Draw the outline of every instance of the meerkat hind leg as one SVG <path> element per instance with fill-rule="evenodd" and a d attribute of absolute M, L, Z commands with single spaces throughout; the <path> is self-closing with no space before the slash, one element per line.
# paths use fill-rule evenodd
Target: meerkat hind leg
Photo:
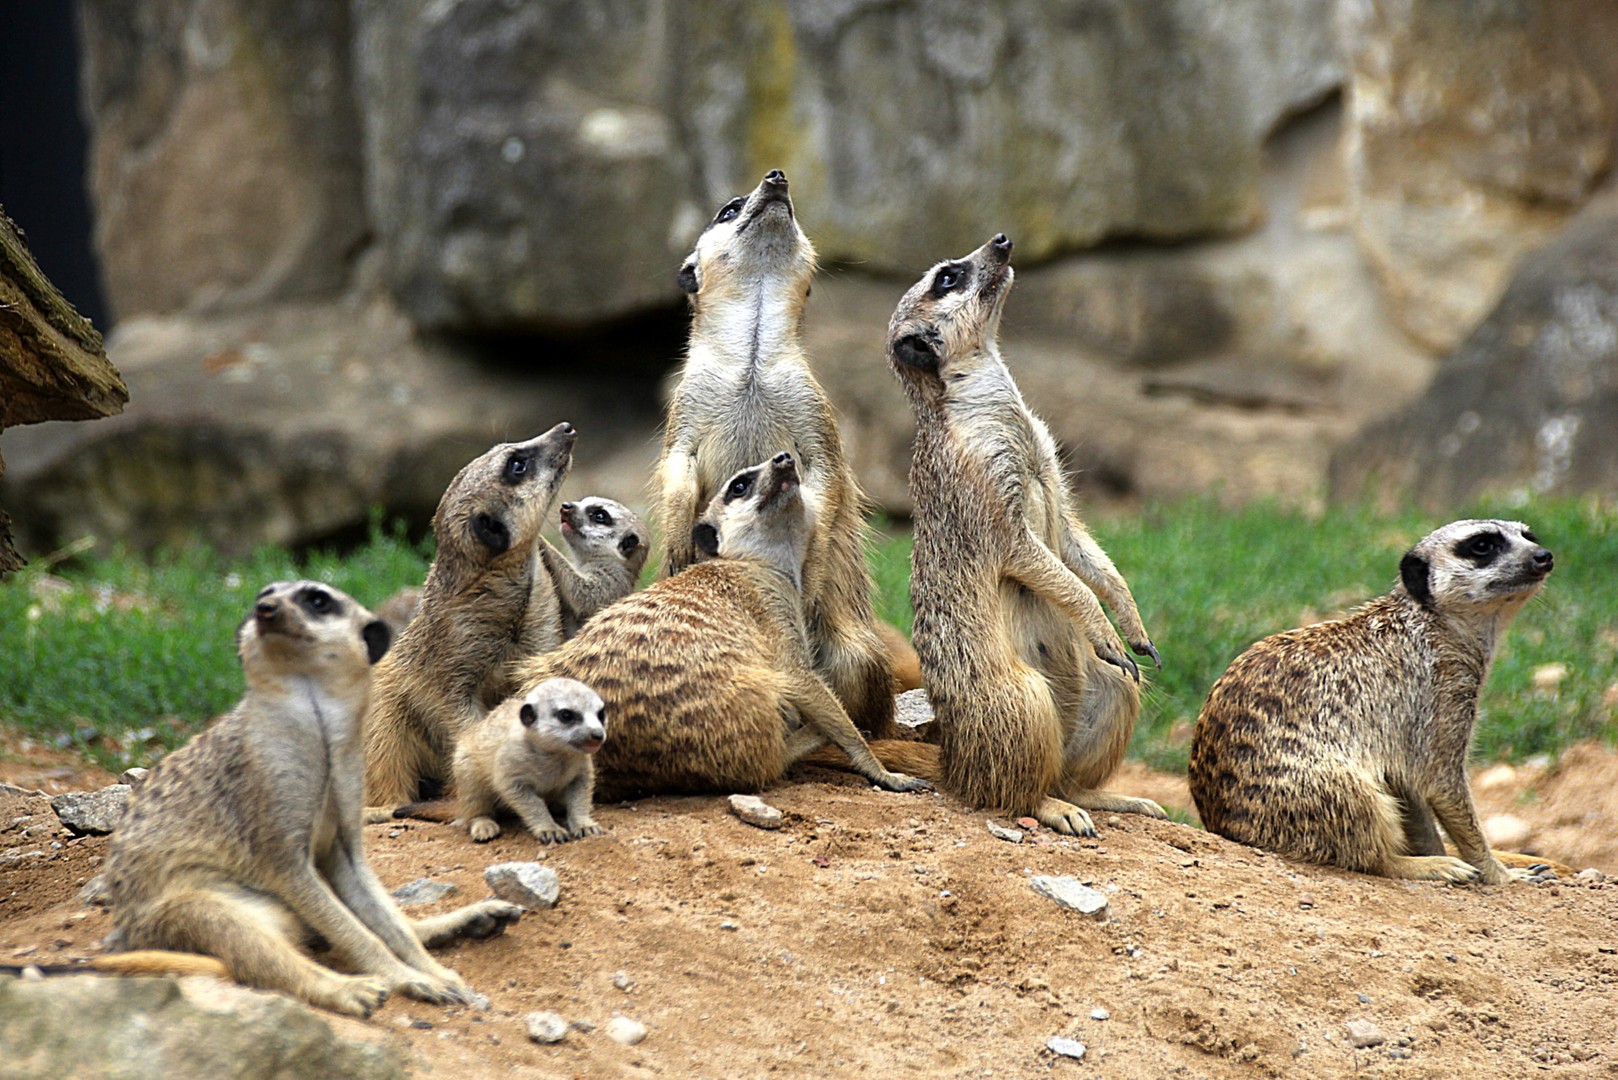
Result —
<path fill-rule="evenodd" d="M 846 754 L 855 771 L 886 790 L 904 792 L 926 790 L 932 786 L 926 781 L 884 769 L 834 696 L 818 678 L 806 676 L 795 680 L 785 691 L 789 702 L 804 720 L 804 727 L 815 731 L 826 740 L 834 744 Z M 789 739 L 789 744 L 805 746 L 797 758 L 817 747 Z M 796 757 L 786 759 L 788 764 Z"/>
<path fill-rule="evenodd" d="M 416 920 L 408 920 L 410 927 L 426 948 L 437 948 L 459 939 L 482 940 L 502 935 L 507 927 L 519 919 L 523 910 L 520 906 L 499 900 L 485 900 L 439 916 Z"/>
<path fill-rule="evenodd" d="M 1069 801 L 1086 810 L 1136 814 L 1165 820 L 1168 814 L 1155 801 L 1142 797 L 1130 796 L 1098 789 L 1081 789 L 1065 793 Z"/>

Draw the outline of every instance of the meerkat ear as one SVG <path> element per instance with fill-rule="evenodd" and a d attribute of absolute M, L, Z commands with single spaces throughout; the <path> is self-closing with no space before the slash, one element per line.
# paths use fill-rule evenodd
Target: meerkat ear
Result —
<path fill-rule="evenodd" d="M 376 664 L 387 651 L 392 641 L 392 633 L 388 625 L 380 619 L 375 619 L 365 625 L 362 630 L 362 636 L 366 644 L 370 663 Z"/>
<path fill-rule="evenodd" d="M 476 539 L 495 554 L 502 554 L 510 548 L 511 542 L 510 532 L 505 523 L 487 512 L 479 512 L 473 515 L 471 522 L 471 531 Z"/>
<path fill-rule="evenodd" d="M 717 530 L 710 522 L 699 522 L 693 527 L 692 534 L 693 545 L 703 554 L 708 557 L 717 557 L 719 553 L 719 536 Z"/>
<path fill-rule="evenodd" d="M 1399 566 L 1401 580 L 1410 596 L 1424 607 L 1430 606 L 1432 597 L 1429 579 L 1430 567 L 1426 560 L 1412 551 L 1403 557 Z"/>
<path fill-rule="evenodd" d="M 532 703 L 525 702 L 521 706 L 519 712 L 519 719 L 522 725 L 526 727 L 532 727 L 537 721 L 537 711 Z"/>
<path fill-rule="evenodd" d="M 897 339 L 891 347 L 891 352 L 895 360 L 910 367 L 936 373 L 938 369 L 939 357 L 934 345 L 925 337 L 919 334 L 910 334 Z"/>
<path fill-rule="evenodd" d="M 621 554 L 627 557 L 640 547 L 642 542 L 639 536 L 632 532 L 623 536 L 618 545 L 618 549 Z"/>
<path fill-rule="evenodd" d="M 676 277 L 677 282 L 681 289 L 688 294 L 694 294 L 698 292 L 700 287 L 696 260 L 693 258 L 686 261 L 679 270 Z"/>

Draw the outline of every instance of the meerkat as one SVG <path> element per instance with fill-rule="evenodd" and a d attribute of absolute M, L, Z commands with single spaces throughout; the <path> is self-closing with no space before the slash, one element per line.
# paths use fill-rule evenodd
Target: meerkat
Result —
<path fill-rule="evenodd" d="M 1306 861 L 1399 878 L 1495 884 L 1534 875 L 1506 867 L 1484 842 L 1465 770 L 1481 687 L 1500 640 L 1517 612 L 1540 590 L 1555 561 L 1524 523 L 1500 520 L 1462 520 L 1439 527 L 1403 555 L 1395 588 L 1344 617 L 1273 635 L 1246 649 L 1214 684 L 1195 725 L 1189 768 L 1190 787 L 1203 823 L 1212 833 Z M 1448 856 L 1434 826 L 1435 815 L 1461 856 Z"/>
<path fill-rule="evenodd" d="M 455 791 L 460 812 L 458 821 L 476 842 L 486 842 L 501 834 L 494 812 L 502 807 L 512 810 L 541 843 L 555 843 L 603 833 L 591 815 L 594 786 L 593 756 L 606 740 L 606 711 L 602 699 L 587 686 L 573 679 L 557 678 L 542 682 L 519 697 L 513 697 L 465 732 L 457 744 L 453 765 Z M 558 807 L 566 824 L 557 824 L 550 807 Z"/>
<path fill-rule="evenodd" d="M 800 597 L 814 525 L 794 455 L 782 451 L 766 462 L 738 472 L 719 490 L 695 528 L 695 544 L 708 558 L 610 606 L 588 621 L 575 639 L 527 664 L 522 683 L 529 686 L 558 676 L 581 680 L 601 696 L 613 721 L 613 734 L 596 758 L 596 789 L 601 798 L 616 799 L 659 793 L 752 791 L 776 782 L 792 763 L 829 743 L 841 749 L 855 771 L 887 790 L 908 791 L 927 786 L 922 781 L 882 766 L 816 668 Z"/>
<path fill-rule="evenodd" d="M 565 557 L 547 542 L 540 550 L 556 586 L 560 602 L 564 640 L 573 638 L 585 621 L 607 605 L 632 591 L 649 554 L 649 532 L 639 516 L 615 500 L 594 496 L 576 502 L 564 502 L 560 509 L 560 535 L 567 549 Z"/>
<path fill-rule="evenodd" d="M 734 473 L 783 449 L 791 452 L 802 474 L 803 494 L 813 523 L 804 565 L 803 600 L 816 667 L 858 727 L 872 737 L 886 737 L 893 732 L 892 678 L 889 657 L 877 630 L 864 551 L 866 536 L 862 493 L 845 457 L 831 403 L 812 373 L 801 341 L 802 316 L 816 265 L 815 252 L 796 220 L 785 174 L 773 169 L 753 192 L 727 202 L 702 234 L 677 277 L 691 297 L 692 323 L 686 360 L 669 408 L 655 486 L 659 502 L 665 572 L 675 574 L 704 557 L 690 539 L 699 515 Z"/>
<path fill-rule="evenodd" d="M 1158 659 L 1124 578 L 1077 517 L 1052 436 L 1024 402 L 999 352 L 995 334 L 1011 279 L 1011 241 L 999 234 L 973 254 L 936 265 L 904 295 L 891 319 L 887 355 L 912 405 L 917 427 L 911 476 L 915 528 L 912 561 L 913 639 L 935 714 L 943 785 L 970 804 L 1030 815 L 1060 833 L 1095 835 L 1087 809 L 1164 815 L 1155 802 L 1098 790 L 1122 759 L 1139 710 L 1139 675 L 1100 604 L 1106 601 L 1135 653 Z"/>
<path fill-rule="evenodd" d="M 365 735 L 366 821 L 390 820 L 396 807 L 416 800 L 423 781 L 447 781 L 454 737 L 514 690 L 507 676 L 513 661 L 556 646 L 562 639 L 562 617 L 556 588 L 541 552 L 541 530 L 550 517 L 560 484 L 569 470 L 576 431 L 564 422 L 531 441 L 499 444 L 464 467 L 448 486 L 432 521 L 437 547 L 416 612 L 378 668 Z"/>
<path fill-rule="evenodd" d="M 318 1006 L 360 1016 L 369 1015 L 391 991 L 440 1004 L 470 1002 L 475 993 L 456 973 L 434 961 L 424 949 L 462 936 L 485 937 L 501 931 L 522 909 L 502 901 L 485 901 L 433 919 L 411 922 L 402 915 L 366 862 L 362 845 L 360 731 L 368 703 L 373 666 L 389 645 L 388 627 L 344 593 L 313 581 L 272 583 L 259 594 L 237 640 L 248 690 L 232 712 L 156 766 L 112 838 L 106 874 L 116 929 L 109 943 L 114 952 L 133 950 L 122 970 L 174 970 L 163 950 L 216 958 L 231 977 L 244 984 L 282 991 Z M 339 974 L 307 957 L 294 942 L 318 936 L 352 975 Z M 96 963 L 101 969 L 120 969 L 116 955 Z"/>

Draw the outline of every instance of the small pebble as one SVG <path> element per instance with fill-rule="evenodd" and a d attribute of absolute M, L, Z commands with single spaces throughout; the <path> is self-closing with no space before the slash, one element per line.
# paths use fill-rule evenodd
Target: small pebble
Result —
<path fill-rule="evenodd" d="M 1368 1048 L 1380 1045 L 1386 1041 L 1384 1035 L 1375 1024 L 1367 1020 L 1357 1019 L 1348 1021 L 1345 1025 L 1351 1045 L 1356 1048 Z"/>
<path fill-rule="evenodd" d="M 1316 899 L 1312 893 L 1301 893 L 1298 899 L 1298 904 L 1300 908 L 1309 909 L 1316 906 Z"/>
<path fill-rule="evenodd" d="M 137 766 L 124 770 L 120 777 L 120 783 L 129 786 L 132 790 L 137 789 L 149 778 L 150 770 L 146 768 Z"/>
<path fill-rule="evenodd" d="M 401 907 L 409 907 L 430 904 L 456 894 L 461 890 L 455 884 L 448 882 L 439 882 L 426 878 L 420 878 L 406 884 L 393 891 L 391 895 Z"/>
<path fill-rule="evenodd" d="M 37 965 L 28 965 L 22 969 L 18 977 L 24 981 L 41 981 L 45 978 L 43 972 Z"/>
<path fill-rule="evenodd" d="M 1021 843 L 1025 835 L 1021 830 L 1004 827 L 991 820 L 987 822 L 987 829 L 992 836 L 1011 843 Z"/>
<path fill-rule="evenodd" d="M 1398 1047 L 1388 1048 L 1387 1054 L 1390 1058 L 1397 1059 L 1408 1059 L 1412 1057 L 1412 1052 L 1408 1049 Z"/>
<path fill-rule="evenodd" d="M 612 981 L 613 986 L 620 991 L 628 992 L 634 984 L 625 971 L 619 971 L 614 974 Z"/>
<path fill-rule="evenodd" d="M 724 931 L 738 931 L 740 926 L 736 923 L 731 921 L 722 921 L 719 928 Z"/>
<path fill-rule="evenodd" d="M 1110 1012 L 1104 1008 L 1098 1007 L 1091 1010 L 1090 1015 L 1091 1019 L 1097 1021 L 1105 1021 L 1110 1019 Z"/>
<path fill-rule="evenodd" d="M 1588 883 L 1600 883 L 1606 881 L 1606 875 L 1599 869 L 1593 867 L 1578 871 L 1576 877 L 1577 880 Z"/>
<path fill-rule="evenodd" d="M 895 718 L 898 723 L 910 728 L 916 728 L 931 722 L 934 718 L 934 713 L 927 690 L 920 688 L 895 696 Z"/>
<path fill-rule="evenodd" d="M 1075 1059 L 1082 1059 L 1087 1051 L 1086 1045 L 1078 1040 L 1062 1036 L 1052 1036 L 1047 1041 L 1046 1045 L 1047 1049 L 1058 1055 Z"/>
<path fill-rule="evenodd" d="M 733 814 L 743 822 L 762 829 L 772 830 L 781 828 L 784 824 L 784 816 L 781 811 L 753 795 L 732 794 L 729 798 L 729 805 Z"/>
<path fill-rule="evenodd" d="M 1356 995 L 1359 1002 L 1363 1004 L 1368 1004 L 1371 1002 L 1371 998 L 1366 994 L 1360 993 Z"/>
<path fill-rule="evenodd" d="M 1016 819 L 1016 824 L 1027 830 L 1033 830 L 1038 828 L 1038 821 L 1030 817 L 1021 817 Z"/>
<path fill-rule="evenodd" d="M 433 1022 L 425 1019 L 412 1019 L 410 1022 L 410 1028 L 421 1030 L 431 1030 L 434 1026 Z"/>
<path fill-rule="evenodd" d="M 1030 886 L 1038 893 L 1065 907 L 1104 922 L 1109 914 L 1107 897 L 1102 893 L 1082 884 L 1073 877 L 1037 875 L 1030 879 Z"/>
<path fill-rule="evenodd" d="M 525 1021 L 529 1039 L 536 1043 L 545 1044 L 554 1044 L 563 1040 L 569 1029 L 569 1023 L 564 1017 L 552 1012 L 535 1012 L 527 1015 Z"/>
<path fill-rule="evenodd" d="M 645 1025 L 628 1017 L 616 1016 L 607 1022 L 604 1029 L 607 1036 L 616 1042 L 630 1046 L 637 1045 L 647 1037 L 648 1030 Z"/>
<path fill-rule="evenodd" d="M 531 909 L 546 909 L 554 907 L 559 900 L 560 890 L 559 876 L 555 870 L 535 862 L 508 862 L 489 866 L 484 873 L 485 882 L 498 898 Z"/>

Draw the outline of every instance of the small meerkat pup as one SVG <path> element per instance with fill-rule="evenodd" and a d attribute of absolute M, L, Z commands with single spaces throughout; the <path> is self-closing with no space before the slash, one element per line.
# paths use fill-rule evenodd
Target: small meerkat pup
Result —
<path fill-rule="evenodd" d="M 1487 846 L 1479 825 L 1465 769 L 1482 683 L 1508 624 L 1543 584 L 1555 561 L 1524 523 L 1501 520 L 1462 520 L 1439 527 L 1403 556 L 1396 587 L 1345 617 L 1266 637 L 1242 653 L 1214 684 L 1195 724 L 1189 768 L 1190 787 L 1203 823 L 1212 833 L 1299 859 L 1397 878 L 1495 884 L 1532 875 L 1506 867 Z M 1435 814 L 1462 857 L 1448 856 L 1434 826 Z"/>
<path fill-rule="evenodd" d="M 317 1006 L 367 1016 L 393 991 L 439 1004 L 471 1002 L 475 993 L 457 974 L 433 960 L 423 949 L 461 936 L 484 937 L 501 932 L 522 910 L 502 901 L 485 901 L 433 919 L 413 922 L 402 915 L 365 860 L 362 841 L 360 731 L 371 687 L 372 665 L 388 647 L 388 627 L 345 594 L 316 582 L 273 583 L 260 593 L 238 637 L 248 691 L 231 713 L 162 761 L 141 788 L 111 841 L 106 873 L 115 924 L 113 951 L 136 950 L 121 967 L 118 956 L 103 957 L 95 966 L 103 970 L 176 970 L 161 950 L 217 957 L 235 981 L 285 992 Z M 317 964 L 295 944 L 318 935 L 350 976 Z"/>
<path fill-rule="evenodd" d="M 454 738 L 515 688 L 507 678 L 512 661 L 554 647 L 562 641 L 562 620 L 556 587 L 541 553 L 541 532 L 571 464 L 576 431 L 564 422 L 531 441 L 499 444 L 464 467 L 448 486 L 432 521 L 437 547 L 416 611 L 379 667 L 365 734 L 366 821 L 390 821 L 394 808 L 416 800 L 423 781 L 447 781 Z"/>
<path fill-rule="evenodd" d="M 972 805 L 1031 815 L 1059 833 L 1095 835 L 1087 808 L 1165 816 L 1152 801 L 1099 790 L 1123 758 L 1139 709 L 1138 671 L 1100 605 L 1105 600 L 1135 652 L 1158 659 L 1125 580 L 1077 517 L 1053 440 L 1044 424 L 1029 410 L 999 353 L 995 335 L 1011 279 L 1011 241 L 999 234 L 972 255 L 938 264 L 904 295 L 892 317 L 886 343 L 890 363 L 912 404 L 917 426 L 910 482 L 915 507 L 911 589 L 915 610 L 913 640 L 936 717 L 943 785 Z"/>
<path fill-rule="evenodd" d="M 695 528 L 695 543 L 709 559 L 616 602 L 591 619 L 574 639 L 529 663 L 522 673 L 525 686 L 560 676 L 583 681 L 600 695 L 613 719 L 613 735 L 596 757 L 596 790 L 607 800 L 659 793 L 751 791 L 776 782 L 793 762 L 830 743 L 842 750 L 855 771 L 888 790 L 907 791 L 927 786 L 921 781 L 883 768 L 813 664 L 814 652 L 804 620 L 801 591 L 813 522 L 793 455 L 783 451 L 764 463 L 738 472 L 722 487 Z"/>
<path fill-rule="evenodd" d="M 772 169 L 754 191 L 724 204 L 678 273 L 679 283 L 691 295 L 692 321 L 686 361 L 670 404 L 654 490 L 659 498 L 665 572 L 674 574 L 705 557 L 690 537 L 698 517 L 733 474 L 782 450 L 791 452 L 800 471 L 811 524 L 803 569 L 803 601 L 817 668 L 858 728 L 874 738 L 893 734 L 892 678 L 887 650 L 877 632 L 864 549 L 867 534 L 861 490 L 846 459 L 830 401 L 812 373 L 801 340 L 802 315 L 816 265 L 814 250 L 796 220 L 785 174 Z"/>
<path fill-rule="evenodd" d="M 585 621 L 607 605 L 632 592 L 649 553 L 649 531 L 639 517 L 617 501 L 593 495 L 577 502 L 564 502 L 560 509 L 560 534 L 566 547 L 566 558 L 548 543 L 540 550 L 556 586 L 560 602 L 564 640 L 573 638 Z"/>
<path fill-rule="evenodd" d="M 500 806 L 512 810 L 541 843 L 556 843 L 604 832 L 591 816 L 594 785 L 592 757 L 605 742 L 606 707 L 599 696 L 580 681 L 555 677 L 539 684 L 522 696 L 509 699 L 461 736 L 454 757 L 454 784 L 460 812 L 458 823 L 465 826 L 475 842 L 487 842 L 501 833 L 494 815 Z M 557 824 L 550 807 L 557 807 L 566 824 Z"/>

